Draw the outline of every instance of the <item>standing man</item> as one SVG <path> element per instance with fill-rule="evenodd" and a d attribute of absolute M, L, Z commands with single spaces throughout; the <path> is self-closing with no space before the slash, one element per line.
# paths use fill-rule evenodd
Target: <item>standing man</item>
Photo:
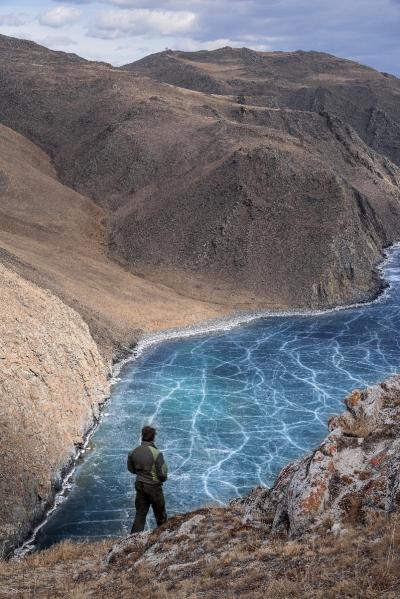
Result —
<path fill-rule="evenodd" d="M 127 466 L 129 471 L 137 476 L 135 484 L 136 494 L 135 504 L 136 512 L 132 528 L 131 533 L 142 532 L 144 529 L 147 515 L 151 504 L 158 527 L 165 523 L 167 519 L 165 507 L 165 502 L 162 485 L 167 479 L 168 470 L 163 455 L 156 447 L 154 442 L 156 431 L 153 427 L 145 426 L 142 430 L 142 443 L 128 454 Z"/>

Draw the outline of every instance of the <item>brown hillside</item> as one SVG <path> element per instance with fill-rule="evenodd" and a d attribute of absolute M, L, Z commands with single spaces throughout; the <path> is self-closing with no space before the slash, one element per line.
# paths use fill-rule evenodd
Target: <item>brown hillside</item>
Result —
<path fill-rule="evenodd" d="M 400 237 L 398 169 L 365 145 L 347 125 L 329 114 L 239 104 L 233 96 L 214 96 L 169 85 L 104 64 L 90 62 L 3 36 L 0 40 L 0 109 L 1 121 L 38 143 L 51 157 L 62 181 L 82 194 L 90 197 L 104 209 L 108 226 L 108 242 L 113 256 L 136 274 L 163 283 L 187 296 L 219 302 L 229 307 L 322 306 L 368 298 L 378 287 L 373 271 L 383 246 Z M 335 78 L 324 57 L 312 56 L 319 65 L 319 78 Z M 245 58 L 241 64 L 251 79 L 255 53 L 241 51 Z M 216 53 L 224 64 L 237 52 L 226 48 Z M 351 64 L 356 77 L 363 79 L 365 68 Z M 296 58 L 307 71 L 308 58 L 301 55 Z"/>
<path fill-rule="evenodd" d="M 0 261 L 42 287 L 49 288 L 83 316 L 105 356 L 109 359 L 117 348 L 134 342 L 141 330 L 152 330 L 185 324 L 221 314 L 221 309 L 190 300 L 161 285 L 153 284 L 133 275 L 108 258 L 104 223 L 105 213 L 89 199 L 62 185 L 58 180 L 47 156 L 27 139 L 4 126 L 0 126 Z"/>
<path fill-rule="evenodd" d="M 338 116 L 353 127 L 366 143 L 400 165 L 400 79 L 354 62 L 319 52 L 258 52 L 245 48 L 234 48 L 226 47 L 215 51 L 183 52 L 168 51 L 155 54 L 123 67 L 135 73 L 146 74 L 157 80 L 208 93 L 235 95 L 238 102 L 276 108 L 289 108 L 306 111 L 321 112 L 328 111 Z"/>

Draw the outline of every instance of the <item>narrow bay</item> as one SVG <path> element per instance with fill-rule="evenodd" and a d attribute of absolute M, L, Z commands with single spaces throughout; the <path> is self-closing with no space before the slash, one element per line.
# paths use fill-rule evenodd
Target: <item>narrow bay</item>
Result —
<path fill-rule="evenodd" d="M 179 513 L 207 504 L 224 503 L 258 485 L 270 485 L 282 466 L 312 449 L 326 434 L 328 417 L 342 411 L 342 400 L 349 391 L 383 379 L 400 370 L 400 249 L 393 249 L 383 273 L 391 288 L 378 302 L 315 315 L 268 317 L 222 332 L 165 341 L 148 349 L 122 369 L 120 382 L 115 385 L 102 422 L 91 438 L 92 447 L 75 471 L 68 496 L 50 516 L 37 535 L 37 547 L 45 547 L 64 539 L 95 539 L 126 534 L 129 530 L 133 513 L 133 479 L 126 469 L 126 453 L 137 443 L 141 426 L 151 422 L 159 431 L 157 442 L 169 464 L 170 476 L 165 488 L 169 514 Z"/>

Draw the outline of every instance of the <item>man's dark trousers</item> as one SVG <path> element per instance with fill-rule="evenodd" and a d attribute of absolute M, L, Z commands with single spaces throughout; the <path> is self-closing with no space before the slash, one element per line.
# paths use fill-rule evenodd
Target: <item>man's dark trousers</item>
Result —
<path fill-rule="evenodd" d="M 144 530 L 146 519 L 150 506 L 152 506 L 157 525 L 160 526 L 166 522 L 167 516 L 165 506 L 165 501 L 162 486 L 161 484 L 149 484 L 139 481 L 135 481 L 136 496 L 135 503 L 136 513 L 132 528 L 131 533 L 141 532 Z"/>

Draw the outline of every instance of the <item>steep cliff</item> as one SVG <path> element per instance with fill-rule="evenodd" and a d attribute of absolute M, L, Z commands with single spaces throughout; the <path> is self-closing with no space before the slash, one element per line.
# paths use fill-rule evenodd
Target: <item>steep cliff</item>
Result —
<path fill-rule="evenodd" d="M 60 473 L 75 453 L 75 447 L 81 443 L 84 433 L 94 422 L 99 412 L 99 405 L 109 393 L 106 368 L 86 325 L 78 314 L 49 292 L 42 290 L 20 278 L 17 274 L 0 265 L 0 518 L 0 557 L 27 534 L 31 527 L 31 523 L 41 517 L 52 496 L 53 488 L 60 480 Z"/>

